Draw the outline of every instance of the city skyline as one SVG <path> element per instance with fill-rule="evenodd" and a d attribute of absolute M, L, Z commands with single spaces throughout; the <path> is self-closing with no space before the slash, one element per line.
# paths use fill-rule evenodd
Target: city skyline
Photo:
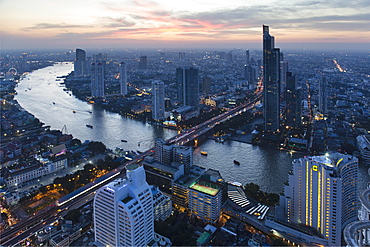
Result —
<path fill-rule="evenodd" d="M 42 0 L 28 1 L 15 1 L 5 0 L 0 3 L 1 39 L 2 49 L 47 49 L 59 48 L 72 49 L 76 47 L 87 48 L 199 48 L 261 48 L 261 41 L 260 32 L 262 23 L 274 28 L 274 35 L 279 37 L 277 46 L 281 48 L 304 49 L 351 49 L 364 50 L 370 47 L 370 29 L 369 24 L 370 8 L 366 1 L 362 0 L 348 2 L 340 1 L 314 1 L 306 2 L 298 0 L 284 2 L 272 0 L 258 1 L 233 1 L 225 3 L 221 1 L 192 1 L 182 2 L 161 0 L 153 1 L 142 0 L 124 1 L 79 1 L 47 2 Z"/>

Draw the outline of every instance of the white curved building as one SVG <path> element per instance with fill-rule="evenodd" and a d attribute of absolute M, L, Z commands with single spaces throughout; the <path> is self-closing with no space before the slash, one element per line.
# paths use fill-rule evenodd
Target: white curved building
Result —
<path fill-rule="evenodd" d="M 99 246 L 147 246 L 154 239 L 154 225 L 153 202 L 153 198 L 150 186 L 147 184 L 144 167 L 133 164 L 126 167 L 127 171 L 126 175 L 128 179 L 118 179 L 99 189 L 96 194 L 94 200 L 94 216 L 95 244 Z"/>

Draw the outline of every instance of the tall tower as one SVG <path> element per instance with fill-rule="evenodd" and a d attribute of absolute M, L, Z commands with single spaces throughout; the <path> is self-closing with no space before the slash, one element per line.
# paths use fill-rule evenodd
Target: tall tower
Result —
<path fill-rule="evenodd" d="M 94 200 L 94 219 L 95 243 L 99 246 L 147 246 L 154 238 L 153 196 L 150 187 L 146 181 L 145 171 L 143 167 L 136 164 L 127 165 L 126 179 L 118 179 L 99 189 L 96 194 Z"/>
<path fill-rule="evenodd" d="M 152 82 L 152 118 L 155 120 L 164 120 L 165 118 L 165 113 L 164 86 L 164 82 L 162 81 L 156 80 Z"/>
<path fill-rule="evenodd" d="M 28 55 L 27 53 L 23 53 L 21 56 L 21 73 L 23 73 L 27 71 L 28 69 Z"/>
<path fill-rule="evenodd" d="M 94 63 L 92 64 L 91 73 L 91 93 L 92 97 L 104 97 L 104 67 L 102 63 Z"/>
<path fill-rule="evenodd" d="M 123 62 L 121 62 L 119 66 L 120 66 L 120 91 L 123 96 L 127 95 L 127 73 L 126 64 Z"/>
<path fill-rule="evenodd" d="M 264 126 L 264 131 L 273 133 L 279 131 L 280 123 L 280 68 L 280 49 L 275 47 L 274 37 L 269 34 L 269 27 L 264 25 L 263 26 L 263 91 L 263 104 Z"/>
<path fill-rule="evenodd" d="M 74 76 L 76 77 L 83 76 L 85 68 L 84 70 L 86 59 L 86 52 L 84 50 L 80 49 L 76 49 L 76 58 L 74 64 Z"/>
<path fill-rule="evenodd" d="M 319 87 L 319 109 L 321 113 L 327 113 L 327 77 L 323 76 L 320 78 Z"/>
<path fill-rule="evenodd" d="M 283 212 L 280 216 L 283 220 L 293 223 L 308 225 L 318 230 L 329 242 L 330 246 L 341 246 L 341 233 L 345 226 L 349 223 L 357 220 L 357 210 L 358 190 L 357 186 L 358 166 L 358 159 L 350 155 L 346 155 L 339 153 L 334 153 L 328 156 L 316 156 L 300 158 L 293 161 L 293 171 L 289 178 L 288 185 L 285 186 L 284 193 L 280 200 L 280 206 Z"/>
<path fill-rule="evenodd" d="M 139 63 L 138 68 L 141 69 L 147 69 L 147 56 L 141 56 L 139 59 Z"/>
<path fill-rule="evenodd" d="M 286 126 L 293 127 L 298 127 L 300 122 L 300 118 L 301 106 L 300 102 L 301 100 L 298 94 L 298 92 L 296 84 L 296 76 L 291 73 L 292 72 L 287 72 L 286 79 L 287 77 L 286 84 L 286 93 L 285 91 L 286 105 L 285 114 Z"/>
<path fill-rule="evenodd" d="M 202 93 L 206 95 L 209 95 L 211 92 L 211 78 L 209 77 L 203 77 L 202 86 Z"/>
<path fill-rule="evenodd" d="M 176 71 L 177 93 L 178 99 L 177 99 L 180 104 L 185 105 L 197 107 L 199 104 L 199 69 L 190 67 L 186 68 L 177 68 Z"/>

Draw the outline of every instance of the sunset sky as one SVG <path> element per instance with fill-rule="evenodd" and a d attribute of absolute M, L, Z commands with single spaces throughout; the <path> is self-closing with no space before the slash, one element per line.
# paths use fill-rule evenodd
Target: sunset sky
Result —
<path fill-rule="evenodd" d="M 182 48 L 220 48 L 224 47 L 247 48 L 260 48 L 262 41 L 262 24 L 270 25 L 270 32 L 276 39 L 277 46 L 282 47 L 320 49 L 324 47 L 358 49 L 370 49 L 370 0 L 223 0 L 96 0 L 0 0 L 0 49 L 77 48 Z"/>

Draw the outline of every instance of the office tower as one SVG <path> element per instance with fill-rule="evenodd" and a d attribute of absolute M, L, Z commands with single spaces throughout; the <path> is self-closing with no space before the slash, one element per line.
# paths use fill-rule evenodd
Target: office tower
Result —
<path fill-rule="evenodd" d="M 21 73 L 23 73 L 27 71 L 28 69 L 28 55 L 27 53 L 23 53 L 21 56 L 21 70 L 20 68 Z"/>
<path fill-rule="evenodd" d="M 157 138 L 155 142 L 155 160 L 156 160 L 165 164 L 171 164 L 171 163 L 173 160 L 173 156 L 172 152 L 173 146 L 170 144 L 169 144 L 161 138 Z"/>
<path fill-rule="evenodd" d="M 319 87 L 319 111 L 324 114 L 327 113 L 327 77 L 323 76 L 320 78 Z"/>
<path fill-rule="evenodd" d="M 83 71 L 83 75 L 87 77 L 91 75 L 92 59 L 91 57 L 87 57 L 85 62 L 84 63 Z"/>
<path fill-rule="evenodd" d="M 199 104 L 199 70 L 195 68 L 189 67 L 187 68 L 177 68 L 176 71 L 177 93 L 177 98 L 178 102 L 182 105 L 185 105 L 197 107 Z"/>
<path fill-rule="evenodd" d="M 358 214 L 357 209 L 358 191 L 357 187 L 358 165 L 358 160 L 356 157 L 339 153 L 334 153 L 327 156 L 316 156 L 300 158 L 293 161 L 293 169 L 288 179 L 288 185 L 285 185 L 284 194 L 280 199 L 280 206 L 282 210 L 280 217 L 287 222 L 307 225 L 313 227 L 328 240 L 330 246 L 340 246 L 341 242 L 341 233 L 343 229 L 347 224 L 356 220 Z"/>
<path fill-rule="evenodd" d="M 263 104 L 264 126 L 264 132 L 279 132 L 280 122 L 280 58 L 280 49 L 275 47 L 274 37 L 269 34 L 269 27 L 264 25 L 263 26 Z"/>
<path fill-rule="evenodd" d="M 209 95 L 211 92 L 211 78 L 207 77 L 204 77 L 202 83 L 202 93 L 206 95 Z"/>
<path fill-rule="evenodd" d="M 250 51 L 248 50 L 246 50 L 246 64 L 250 64 Z"/>
<path fill-rule="evenodd" d="M 157 186 L 150 186 L 153 197 L 153 210 L 154 220 L 157 221 L 163 221 L 167 219 L 172 213 L 172 202 L 169 196 L 164 195 L 159 189 Z"/>
<path fill-rule="evenodd" d="M 126 167 L 126 173 L 127 179 L 120 178 L 108 184 L 97 190 L 94 200 L 94 219 L 95 243 L 99 246 L 147 246 L 154 238 L 153 196 L 150 187 L 147 183 L 144 168 L 135 164 L 131 164 Z"/>
<path fill-rule="evenodd" d="M 297 88 L 296 83 L 296 76 L 291 73 L 292 72 L 287 72 L 286 78 L 287 78 L 286 90 L 285 95 L 286 100 L 285 119 L 286 123 L 285 121 L 286 126 L 293 127 L 299 127 L 300 119 L 301 107 L 301 103 L 300 105 L 301 100 L 298 96 L 298 94 L 299 88 Z"/>
<path fill-rule="evenodd" d="M 125 63 L 123 62 L 121 62 L 119 66 L 120 66 L 120 91 L 123 96 L 127 95 L 127 68 Z"/>
<path fill-rule="evenodd" d="M 172 145 L 168 144 L 167 142 L 160 138 L 157 138 L 155 142 L 155 160 L 156 160 L 165 164 L 169 165 L 173 162 L 177 162 L 184 165 L 184 167 L 185 173 L 189 171 L 193 165 L 193 151 L 191 147 Z"/>
<path fill-rule="evenodd" d="M 182 146 L 174 146 L 173 151 L 173 161 L 180 163 L 180 164 L 184 164 L 184 167 L 185 173 L 189 172 L 191 168 L 193 165 L 193 152 L 192 147 Z"/>
<path fill-rule="evenodd" d="M 102 63 L 94 63 L 92 64 L 91 73 L 91 96 L 94 97 L 104 97 L 104 82 L 105 78 L 104 73 L 104 67 Z"/>
<path fill-rule="evenodd" d="M 74 76 L 77 77 L 83 76 L 85 71 L 86 59 L 86 53 L 84 50 L 80 49 L 76 49 L 76 58 L 74 62 Z"/>
<path fill-rule="evenodd" d="M 93 54 L 93 62 L 96 63 L 104 61 L 103 60 L 103 54 L 101 53 L 97 53 L 99 54 Z"/>
<path fill-rule="evenodd" d="M 185 52 L 179 52 L 179 60 L 181 60 L 185 59 Z"/>
<path fill-rule="evenodd" d="M 284 61 L 281 61 L 281 76 L 280 91 L 280 95 L 281 95 L 283 100 L 286 100 L 286 95 L 285 93 L 287 89 L 287 74 L 289 69 L 288 62 Z"/>
<path fill-rule="evenodd" d="M 139 63 L 138 68 L 141 69 L 147 69 L 147 56 L 140 56 L 139 61 Z"/>
<path fill-rule="evenodd" d="M 152 118 L 155 120 L 164 120 L 165 118 L 165 103 L 164 98 L 165 94 L 164 93 L 164 83 L 163 81 L 155 80 L 156 81 L 152 81 Z"/>

